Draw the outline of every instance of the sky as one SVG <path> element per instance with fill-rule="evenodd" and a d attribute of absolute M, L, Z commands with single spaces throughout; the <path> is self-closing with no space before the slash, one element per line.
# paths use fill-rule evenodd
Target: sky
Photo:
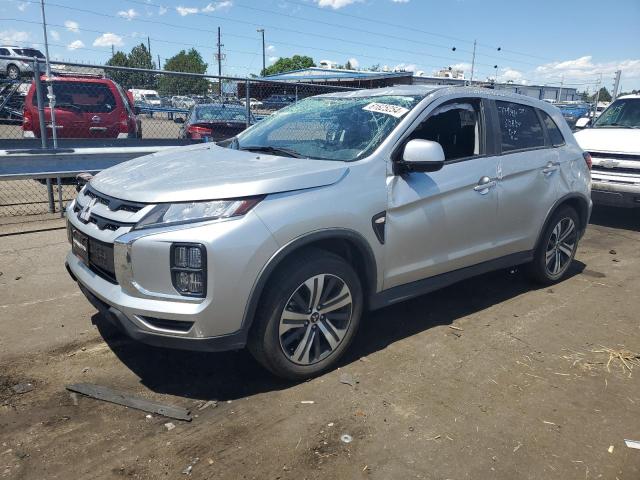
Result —
<path fill-rule="evenodd" d="M 257 29 L 265 29 L 267 66 L 282 57 L 298 54 L 311 56 L 317 62 L 327 60 L 364 69 L 376 64 L 391 69 L 403 69 L 430 75 L 442 68 L 462 68 L 469 79 L 473 52 L 473 41 L 477 41 L 474 80 L 497 76 L 499 82 L 512 80 L 517 83 L 563 85 L 594 92 L 598 81 L 611 90 L 615 70 L 622 69 L 621 90 L 640 89 L 640 0 L 619 0 L 607 3 L 597 0 L 511 0 L 313 0 L 83 0 L 45 0 L 51 58 L 101 64 L 110 58 L 112 46 L 126 52 L 149 37 L 154 61 L 160 56 L 162 62 L 183 49 L 195 47 L 209 65 L 208 73 L 218 73 L 215 57 L 217 28 L 221 27 L 224 58 L 222 69 L 224 75 L 243 77 L 260 71 L 262 66 L 262 41 Z M 0 43 L 42 47 L 43 39 L 39 0 L 0 0 Z"/>

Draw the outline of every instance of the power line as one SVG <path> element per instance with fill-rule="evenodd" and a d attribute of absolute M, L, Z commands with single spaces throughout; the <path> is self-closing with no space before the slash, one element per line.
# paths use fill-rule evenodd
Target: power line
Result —
<path fill-rule="evenodd" d="M 347 43 L 351 43 L 368 46 L 369 47 L 373 46 L 381 49 L 406 53 L 419 57 L 426 56 L 447 60 L 451 60 L 456 63 L 462 63 L 461 59 L 428 54 L 407 50 L 399 49 L 378 45 L 372 45 L 366 42 L 350 41 L 344 41 Z M 132 21 L 161 25 L 184 30 L 204 32 L 215 35 L 216 31 L 192 26 L 188 27 L 167 22 L 145 19 L 134 18 Z M 118 16 L 92 10 L 53 3 L 49 2 L 48 6 L 91 14 L 107 18 L 112 18 L 120 20 Z M 277 27 L 270 27 L 276 30 L 288 31 L 300 34 L 332 39 L 333 37 Z M 259 24 L 210 15 L 202 13 L 206 17 L 218 18 L 243 23 L 247 23 L 254 26 Z M 323 49 L 316 47 L 305 47 L 311 49 L 332 51 L 327 49 Z M 23 3 L 38 3 L 33 0 L 24 0 Z M 149 3 L 145 3 L 145 5 L 160 6 L 159 4 Z M 376 56 L 369 56 L 367 57 L 377 59 L 382 57 Z M 441 66 L 425 65 L 436 68 L 441 68 Z M 236 37 L 247 38 L 246 36 L 235 35 Z M 391 62 L 398 62 L 398 59 L 394 58 Z M 337 50 L 331 50 L 335 53 L 341 53 Z M 302 45 L 294 45 L 298 47 L 303 47 Z M 281 45 L 285 42 L 279 42 Z M 352 55 L 348 52 L 347 55 Z M 293 46 L 293 44 L 286 44 Z"/>

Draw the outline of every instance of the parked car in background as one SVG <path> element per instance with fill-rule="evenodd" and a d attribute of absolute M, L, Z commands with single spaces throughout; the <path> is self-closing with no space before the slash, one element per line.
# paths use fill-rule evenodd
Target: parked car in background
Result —
<path fill-rule="evenodd" d="M 260 101 L 254 98 L 250 98 L 249 101 L 250 108 L 258 108 L 263 107 L 263 102 Z M 241 104 L 246 106 L 246 99 L 242 99 L 241 101 L 240 99 Z"/>
<path fill-rule="evenodd" d="M 591 213 L 590 180 L 586 157 L 557 109 L 547 103 L 524 96 L 468 87 L 430 87 L 413 85 L 336 93 L 309 98 L 270 116 L 227 141 L 186 146 L 138 158 L 103 171 L 90 181 L 67 208 L 68 232 L 71 249 L 66 259 L 68 271 L 89 300 L 111 321 L 136 340 L 167 347 L 200 350 L 231 350 L 247 346 L 259 362 L 276 375 L 300 381 L 334 367 L 354 339 L 364 310 L 384 307 L 495 269 L 523 265 L 535 281 L 549 285 L 566 277 Z M 218 119 L 221 105 L 206 114 Z"/>
<path fill-rule="evenodd" d="M 33 75 L 33 68 L 32 63 L 16 59 L 0 59 L 0 75 L 3 75 L 12 80 L 16 80 L 25 75 Z M 15 57 L 35 57 L 40 59 L 44 59 L 44 55 L 38 50 L 34 48 L 24 48 L 16 46 L 2 45 L 4 46 L 0 46 L 0 55 Z"/>
<path fill-rule="evenodd" d="M 171 99 L 172 106 L 175 108 L 188 110 L 195 105 L 195 101 L 191 98 L 187 96 L 172 96 Z"/>
<path fill-rule="evenodd" d="M 640 95 L 629 95 L 617 98 L 594 122 L 589 118 L 579 119 L 577 126 L 584 129 L 575 133 L 575 137 L 581 147 L 590 153 L 593 162 L 592 177 L 592 196 L 594 203 L 615 206 L 640 208 Z"/>
<path fill-rule="evenodd" d="M 578 119 L 584 117 L 588 115 L 591 108 L 591 106 L 585 103 L 574 103 L 570 104 L 555 104 L 560 110 L 563 116 L 571 128 L 574 128 L 576 123 Z"/>
<path fill-rule="evenodd" d="M 232 137 L 238 134 L 247 128 L 247 121 L 246 108 L 238 105 L 214 103 L 215 104 L 203 104 L 195 105 L 188 113 L 185 119 L 177 116 L 174 121 L 182 124 L 179 136 L 183 138 L 197 140 L 207 138 L 213 141 L 217 141 Z M 249 123 L 256 123 L 252 116 Z"/>
<path fill-rule="evenodd" d="M 136 117 L 134 108 L 124 90 L 111 79 L 89 76 L 57 76 L 48 81 L 42 75 L 42 81 L 45 88 L 50 81 L 56 98 L 55 107 L 56 133 L 58 138 L 141 138 L 141 123 Z M 35 85 L 32 83 L 25 99 L 22 128 L 24 137 L 41 137 Z M 48 129 L 47 136 L 51 137 L 51 112 L 46 96 L 43 100 L 45 107 L 45 121 Z"/>
<path fill-rule="evenodd" d="M 278 109 L 283 108 L 292 104 L 296 102 L 295 96 L 287 95 L 272 95 L 262 100 L 262 106 L 267 109 Z"/>

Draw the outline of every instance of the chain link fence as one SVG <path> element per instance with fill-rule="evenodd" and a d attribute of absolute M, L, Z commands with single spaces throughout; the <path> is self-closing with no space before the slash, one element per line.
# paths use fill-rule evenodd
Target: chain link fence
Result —
<path fill-rule="evenodd" d="M 125 139 L 175 139 L 204 141 L 211 140 L 216 141 L 236 135 L 252 124 L 282 108 L 309 96 L 350 89 L 337 85 L 275 82 L 260 78 L 246 79 L 198 74 L 53 62 L 51 66 L 52 78 L 44 76 L 45 67 L 41 59 L 24 59 L 29 68 L 18 79 L 0 78 L 0 146 L 3 140 L 30 139 L 46 139 L 45 145 L 50 147 L 54 136 L 58 139 L 93 139 L 98 141 Z M 0 56 L 0 63 L 11 58 Z"/>
<path fill-rule="evenodd" d="M 20 216 L 36 217 L 57 214 L 75 194 L 73 178 L 42 178 L 37 178 L 32 172 L 23 179 L 13 174 L 3 178 L 1 150 L 7 155 L 13 150 L 43 149 L 56 152 L 53 148 L 112 147 L 173 142 L 177 145 L 195 142 L 219 141 L 234 136 L 277 111 L 309 96 L 350 89 L 339 85 L 275 82 L 260 78 L 232 78 L 190 73 L 56 62 L 51 62 L 51 77 L 45 76 L 44 59 L 0 56 L 0 74 L 2 65 L 12 62 L 21 67 L 18 77 L 0 76 L 0 220 Z M 73 170 L 82 171 L 84 165 L 76 164 Z"/>

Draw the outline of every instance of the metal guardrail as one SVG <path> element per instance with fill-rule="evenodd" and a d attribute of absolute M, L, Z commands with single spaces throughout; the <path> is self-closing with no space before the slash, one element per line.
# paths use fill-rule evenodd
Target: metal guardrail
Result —
<path fill-rule="evenodd" d="M 75 175 L 86 172 L 95 173 L 122 162 L 144 155 L 177 147 L 171 146 L 109 147 L 45 150 L 34 149 L 20 150 L 0 150 L 0 218 L 5 217 L 51 213 L 58 213 L 63 216 L 66 202 L 72 199 L 75 194 Z"/>
<path fill-rule="evenodd" d="M 143 147 L 107 147 L 46 150 L 33 149 L 27 150 L 0 150 L 0 180 L 13 180 L 20 179 L 26 176 L 54 177 L 60 175 L 64 176 L 68 173 L 90 171 L 99 171 L 140 156 L 177 147 L 171 146 L 161 146 L 153 147 L 145 146 Z"/>

